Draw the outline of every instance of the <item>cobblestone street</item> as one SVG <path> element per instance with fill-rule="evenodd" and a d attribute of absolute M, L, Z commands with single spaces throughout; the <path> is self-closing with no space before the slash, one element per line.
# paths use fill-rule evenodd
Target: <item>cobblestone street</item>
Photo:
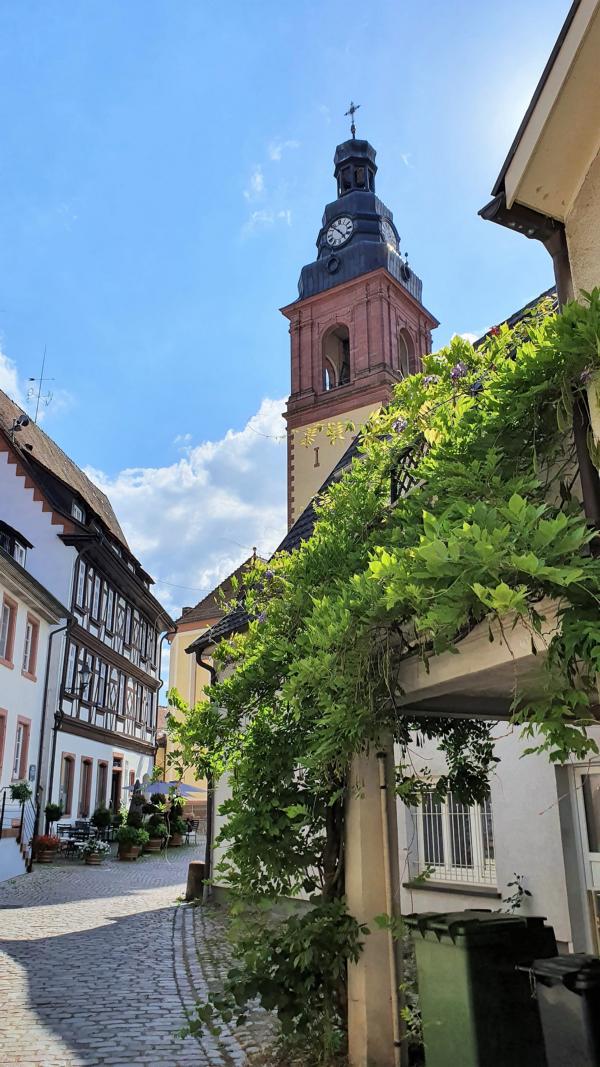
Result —
<path fill-rule="evenodd" d="M 242 1067 L 248 1054 L 268 1041 L 268 1015 L 257 1010 L 242 1031 L 230 1029 L 217 1038 L 176 1037 L 197 997 L 204 995 L 223 969 L 226 956 L 223 946 L 225 920 L 220 909 L 176 905 L 176 899 L 184 893 L 188 861 L 200 857 L 200 850 L 187 848 L 125 864 L 112 858 L 97 868 L 77 863 L 35 867 L 32 874 L 0 885 L 0 1062 L 7 1067 L 24 1064 L 51 1067 L 146 1065 L 150 1067 Z"/>

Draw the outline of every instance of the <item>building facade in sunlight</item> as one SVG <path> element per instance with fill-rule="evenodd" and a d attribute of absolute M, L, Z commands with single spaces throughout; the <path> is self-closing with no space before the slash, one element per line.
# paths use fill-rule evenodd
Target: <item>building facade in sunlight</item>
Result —
<path fill-rule="evenodd" d="M 88 818 L 100 804 L 117 811 L 135 781 L 151 774 L 154 758 L 161 633 L 173 626 L 170 618 L 151 592 L 151 580 L 131 551 L 109 501 L 71 459 L 4 394 L 0 392 L 0 525 L 16 562 L 33 584 L 41 587 L 52 601 L 66 606 L 61 618 L 53 619 L 14 603 L 10 593 L 5 596 L 7 645 L 20 658 L 11 663 L 7 654 L 0 661 L 0 705 L 10 716 L 25 715 L 13 691 L 16 668 L 31 685 L 41 685 L 44 722 L 21 730 L 17 738 L 19 761 L 13 758 L 11 779 L 26 777 L 35 784 L 35 799 L 42 807 L 50 800 L 61 804 L 64 822 Z"/>

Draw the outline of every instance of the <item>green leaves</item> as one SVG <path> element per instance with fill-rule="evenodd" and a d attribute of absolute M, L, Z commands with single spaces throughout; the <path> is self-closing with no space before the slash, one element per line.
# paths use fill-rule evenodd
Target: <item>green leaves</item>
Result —
<path fill-rule="evenodd" d="M 517 623 L 528 632 L 543 683 L 533 695 L 516 689 L 512 716 L 536 750 L 554 761 L 581 760 L 597 748 L 588 734 L 600 665 L 600 565 L 587 549 L 592 537 L 579 501 L 571 432 L 573 408 L 600 367 L 600 291 L 595 290 L 582 305 L 571 304 L 557 317 L 546 300 L 512 330 L 505 326 L 476 349 L 460 338 L 423 359 L 423 372 L 400 381 L 390 406 L 375 413 L 361 438 L 360 459 L 315 505 L 318 519 L 312 537 L 293 552 L 255 566 L 244 582 L 245 604 L 257 622 L 216 651 L 229 675 L 210 690 L 208 702 L 181 711 L 171 724 L 182 762 L 217 776 L 227 770 L 232 793 L 222 808 L 223 874 L 242 902 L 268 902 L 280 894 L 314 893 L 312 918 L 290 917 L 280 928 L 239 926 L 235 950 L 237 960 L 221 1011 L 238 1012 L 254 994 L 277 1010 L 284 1033 L 309 1036 L 325 1063 L 327 1051 L 343 1041 L 343 985 L 346 962 L 357 954 L 366 929 L 357 926 L 336 898 L 343 892 L 340 843 L 348 767 L 353 757 L 391 730 L 399 752 L 395 788 L 405 803 L 414 803 L 428 783 L 426 773 L 414 774 L 410 749 L 415 735 L 436 740 L 448 769 L 434 784 L 437 796 L 449 790 L 466 804 L 483 799 L 495 757 L 488 724 L 470 720 L 410 720 L 397 705 L 399 667 L 407 657 L 429 664 L 436 655 L 461 650 L 460 640 L 480 623 L 490 636 Z M 558 609 L 558 623 L 549 634 L 539 604 L 549 601 Z M 405 493 L 390 507 L 390 477 L 401 469 Z M 315 427 L 337 441 L 348 426 Z M 590 439 L 590 454 L 597 463 L 600 451 Z"/>

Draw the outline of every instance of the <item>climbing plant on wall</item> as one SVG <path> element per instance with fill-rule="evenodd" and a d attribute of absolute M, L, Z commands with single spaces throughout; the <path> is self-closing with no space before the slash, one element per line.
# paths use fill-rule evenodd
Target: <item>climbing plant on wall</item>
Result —
<path fill-rule="evenodd" d="M 397 789 L 406 802 L 415 802 L 430 783 L 411 769 L 409 747 L 415 732 L 436 740 L 446 757 L 447 773 L 434 787 L 470 803 L 482 799 L 495 758 L 488 724 L 475 721 L 410 719 L 399 704 L 403 662 L 417 656 L 426 664 L 444 652 L 460 653 L 461 641 L 477 625 L 489 626 L 490 640 L 507 640 L 516 624 L 529 630 L 532 651 L 548 645 L 536 694 L 514 690 L 513 717 L 537 749 L 556 762 L 597 751 L 589 732 L 600 660 L 600 566 L 590 546 L 595 533 L 587 525 L 577 493 L 577 471 L 571 431 L 573 403 L 585 399 L 600 363 L 600 290 L 556 316 L 546 301 L 513 329 L 501 325 L 477 348 L 460 338 L 423 360 L 423 372 L 401 381 L 388 408 L 375 414 L 362 434 L 359 459 L 319 502 L 313 536 L 292 554 L 280 554 L 248 575 L 244 599 L 253 619 L 246 632 L 219 646 L 216 657 L 228 675 L 175 727 L 180 760 L 217 777 L 227 770 L 232 793 L 223 806 L 225 858 L 220 867 L 236 902 L 236 962 L 229 985 L 215 1003 L 202 1006 L 193 1027 L 210 1024 L 216 1010 L 236 1013 L 255 994 L 278 1011 L 285 1037 L 298 1041 L 308 1036 L 315 1062 L 326 1062 L 344 1046 L 346 962 L 356 958 L 366 933 L 344 909 L 343 817 L 349 765 L 354 755 L 390 733 L 398 746 Z M 303 892 L 311 896 L 315 910 L 270 921 L 264 903 Z M 410 491 L 390 504 L 390 483 L 410 467 Z M 558 609 L 554 630 L 548 634 L 547 603 Z"/>

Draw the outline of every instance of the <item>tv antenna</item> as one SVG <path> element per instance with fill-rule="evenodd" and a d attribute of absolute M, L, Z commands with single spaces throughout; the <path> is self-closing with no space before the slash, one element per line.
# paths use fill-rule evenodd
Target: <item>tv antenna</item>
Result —
<path fill-rule="evenodd" d="M 53 398 L 53 393 L 49 391 L 43 394 L 43 387 L 46 382 L 54 381 L 55 378 L 45 377 L 44 373 L 47 349 L 45 344 L 40 374 L 39 378 L 29 376 L 28 381 L 33 384 L 27 389 L 27 399 L 30 400 L 35 397 L 36 401 L 35 415 L 33 421 L 37 423 L 40 405 L 42 405 L 47 408 Z"/>

